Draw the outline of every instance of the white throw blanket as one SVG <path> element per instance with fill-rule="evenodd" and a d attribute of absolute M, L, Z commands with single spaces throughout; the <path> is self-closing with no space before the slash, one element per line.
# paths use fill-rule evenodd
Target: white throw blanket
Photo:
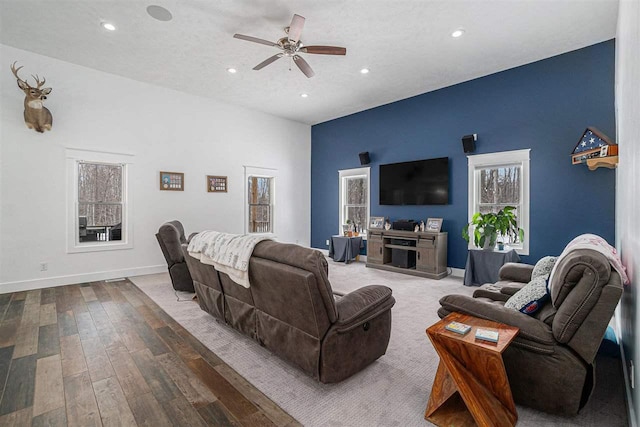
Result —
<path fill-rule="evenodd" d="M 247 288 L 250 287 L 248 270 L 249 264 L 249 260 L 256 244 L 264 240 L 271 240 L 270 238 L 262 235 L 239 235 L 224 233 L 213 231 L 202 231 L 192 238 L 188 246 L 189 255 L 200 260 L 203 264 L 213 265 L 219 272 L 227 274 L 233 281 Z"/>
<path fill-rule="evenodd" d="M 592 234 L 583 234 L 570 241 L 556 261 L 553 269 L 549 278 L 549 282 L 550 284 L 557 267 L 562 259 L 571 251 L 575 249 L 592 249 L 604 255 L 608 260 L 613 268 L 618 272 L 624 285 L 630 282 L 626 274 L 626 269 L 622 263 L 620 258 L 617 253 L 616 249 L 608 244 L 602 237 Z"/>

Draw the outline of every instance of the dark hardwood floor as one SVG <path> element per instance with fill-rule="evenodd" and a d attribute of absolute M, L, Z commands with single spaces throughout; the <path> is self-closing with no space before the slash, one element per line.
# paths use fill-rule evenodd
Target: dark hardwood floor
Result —
<path fill-rule="evenodd" d="M 0 401 L 0 426 L 171 426 L 274 426 L 296 426 L 300 424 L 239 375 L 177 323 L 128 280 L 113 282 L 99 282 L 0 295 L 0 383 L 2 390 Z M 200 310 L 194 302 L 193 310 Z"/>

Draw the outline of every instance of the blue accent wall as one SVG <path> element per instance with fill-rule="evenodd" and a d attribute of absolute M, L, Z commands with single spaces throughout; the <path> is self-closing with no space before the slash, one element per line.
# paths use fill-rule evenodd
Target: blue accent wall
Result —
<path fill-rule="evenodd" d="M 467 220 L 468 189 L 467 158 L 462 148 L 461 136 L 477 132 L 476 154 L 530 148 L 530 208 L 530 256 L 522 258 L 524 262 L 533 263 L 545 255 L 557 255 L 572 238 L 586 232 L 598 234 L 614 245 L 615 171 L 605 168 L 589 171 L 586 165 L 571 165 L 570 154 L 587 126 L 594 126 L 615 140 L 614 87 L 615 42 L 611 40 L 575 51 L 316 125 L 312 127 L 312 223 L 311 246 L 327 250 L 325 240 L 339 231 L 338 170 L 360 167 L 358 152 L 367 151 L 371 154 L 371 215 L 402 219 L 444 218 L 443 230 L 448 232 L 448 266 L 464 269 L 467 253 L 466 243 L 460 235 Z M 449 156 L 450 168 L 450 204 L 443 206 L 379 206 L 379 164 Z"/>

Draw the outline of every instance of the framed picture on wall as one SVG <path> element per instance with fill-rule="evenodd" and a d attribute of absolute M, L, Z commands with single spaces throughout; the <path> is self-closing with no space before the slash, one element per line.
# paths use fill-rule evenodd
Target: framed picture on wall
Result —
<path fill-rule="evenodd" d="M 228 187 L 227 176 L 215 176 L 207 175 L 207 192 L 228 192 Z"/>
<path fill-rule="evenodd" d="M 184 191 L 184 173 L 160 171 L 160 190 L 165 191 Z"/>
<path fill-rule="evenodd" d="M 369 229 L 382 229 L 384 225 L 384 217 L 377 217 L 371 216 L 370 218 Z"/>
<path fill-rule="evenodd" d="M 426 223 L 425 230 L 425 231 L 430 232 L 440 232 L 443 220 L 442 218 L 428 218 Z"/>

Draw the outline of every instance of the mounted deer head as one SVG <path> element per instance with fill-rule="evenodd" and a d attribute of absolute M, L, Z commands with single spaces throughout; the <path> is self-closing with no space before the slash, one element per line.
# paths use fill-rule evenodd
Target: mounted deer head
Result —
<path fill-rule="evenodd" d="M 24 106 L 24 119 L 26 124 L 29 129 L 33 129 L 42 134 L 45 130 L 51 130 L 52 124 L 52 116 L 50 111 L 44 107 L 44 101 L 47 95 L 51 92 L 52 88 L 42 88 L 46 81 L 44 78 L 40 82 L 39 76 L 32 76 L 37 84 L 36 88 L 31 86 L 25 81 L 18 76 L 18 72 L 23 66 L 16 68 L 16 61 L 11 66 L 11 70 L 17 79 L 17 83 L 20 89 L 25 93 Z"/>

